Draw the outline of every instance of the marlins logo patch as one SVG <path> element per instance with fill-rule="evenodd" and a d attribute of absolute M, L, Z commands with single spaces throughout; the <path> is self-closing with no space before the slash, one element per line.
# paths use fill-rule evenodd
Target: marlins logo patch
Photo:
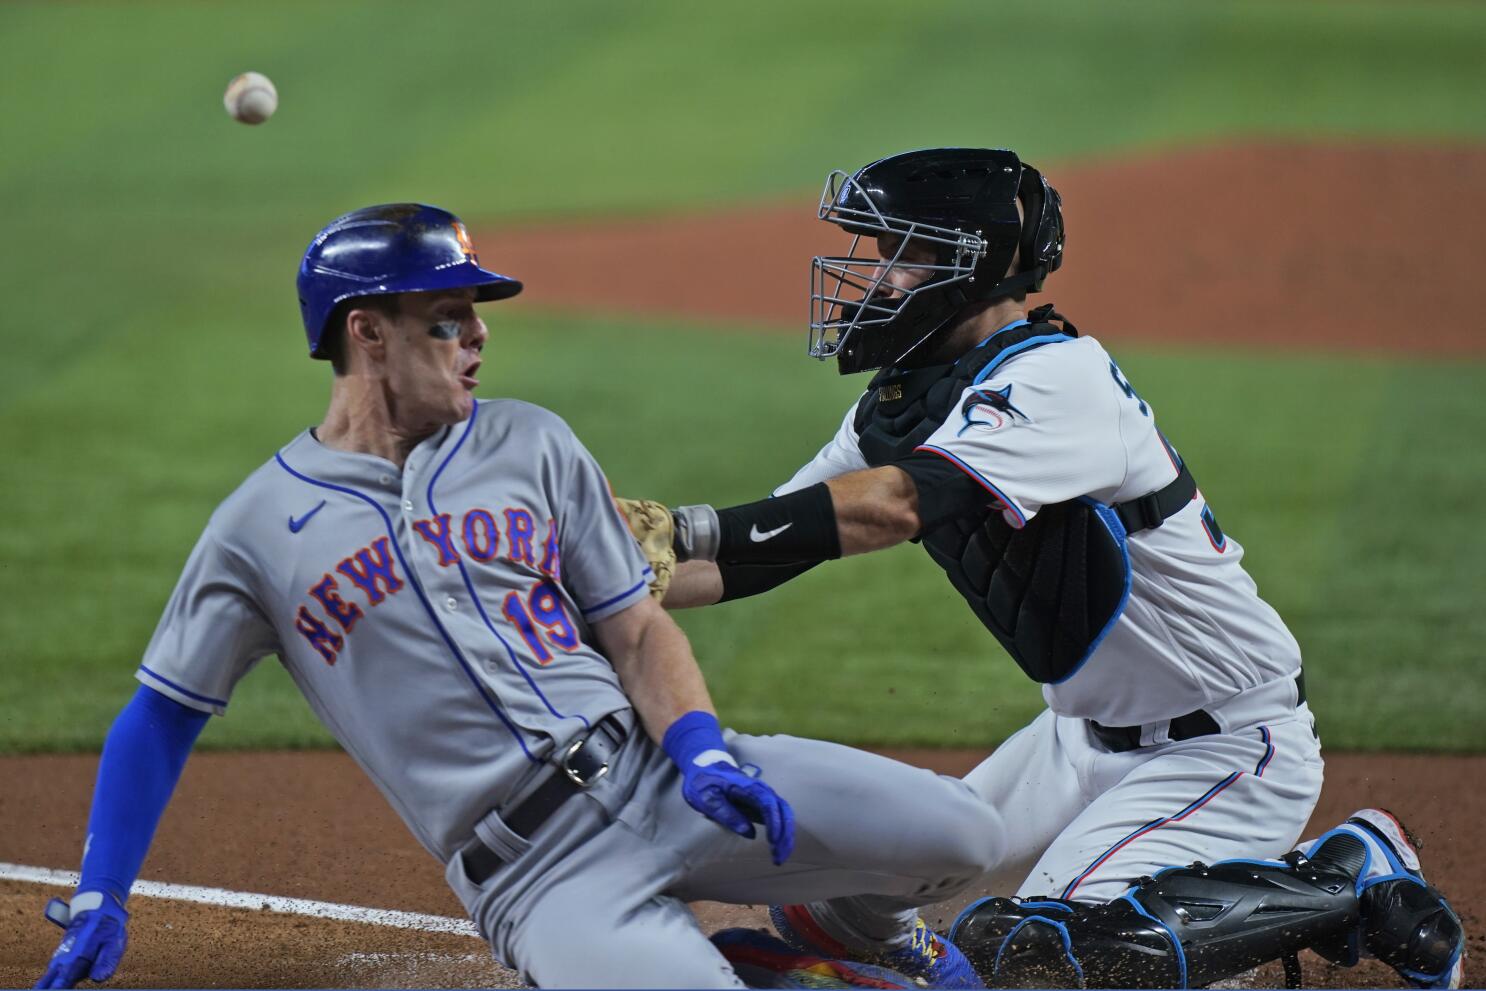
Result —
<path fill-rule="evenodd" d="M 958 434 L 973 426 L 994 430 L 1015 423 L 1018 419 L 1030 423 L 1029 418 L 1010 401 L 1012 386 L 1008 385 L 1001 389 L 982 387 L 977 388 L 967 395 L 961 406 L 961 412 L 964 422 Z"/>

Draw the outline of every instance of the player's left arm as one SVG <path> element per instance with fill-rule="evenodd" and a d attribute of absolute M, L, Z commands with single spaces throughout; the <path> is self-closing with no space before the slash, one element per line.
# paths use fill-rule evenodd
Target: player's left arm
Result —
<path fill-rule="evenodd" d="M 783 864 L 793 848 L 793 815 L 788 803 L 755 774 L 740 766 L 725 742 L 710 696 L 686 636 L 655 599 L 647 595 L 633 605 L 592 624 L 599 645 L 609 659 L 647 734 L 670 756 L 681 772 L 683 796 L 694 809 L 741 836 L 753 838 L 755 821 L 763 824 L 775 864 Z"/>
<path fill-rule="evenodd" d="M 666 730 L 679 718 L 688 712 L 700 711 L 715 715 L 715 709 L 685 634 L 653 598 L 645 597 L 629 608 L 594 623 L 593 628 L 600 647 L 614 668 L 648 735 L 657 743 L 662 743 Z"/>

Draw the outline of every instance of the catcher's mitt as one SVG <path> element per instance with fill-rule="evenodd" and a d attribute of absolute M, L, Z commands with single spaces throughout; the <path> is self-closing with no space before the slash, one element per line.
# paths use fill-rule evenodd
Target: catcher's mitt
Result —
<path fill-rule="evenodd" d="M 615 501 L 651 566 L 655 576 L 649 586 L 651 595 L 658 601 L 664 600 L 676 568 L 676 556 L 673 549 L 673 524 L 671 512 L 661 503 L 651 500 L 638 500 L 616 497 Z"/>

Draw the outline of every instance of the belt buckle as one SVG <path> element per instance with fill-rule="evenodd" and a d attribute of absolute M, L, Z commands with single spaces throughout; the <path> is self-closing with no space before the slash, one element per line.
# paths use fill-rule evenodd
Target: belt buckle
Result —
<path fill-rule="evenodd" d="M 575 741 L 567 747 L 558 763 L 562 770 L 571 781 L 579 787 L 585 789 L 591 786 L 603 777 L 610 769 L 609 763 L 605 760 L 591 777 L 586 778 L 578 771 L 571 767 L 569 762 L 588 742 L 589 737 L 584 737 Z"/>

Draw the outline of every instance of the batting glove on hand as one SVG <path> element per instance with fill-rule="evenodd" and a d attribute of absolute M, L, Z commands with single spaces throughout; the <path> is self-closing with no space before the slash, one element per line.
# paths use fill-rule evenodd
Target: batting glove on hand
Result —
<path fill-rule="evenodd" d="M 683 796 L 690 806 L 707 817 L 745 838 L 752 839 L 756 834 L 754 823 L 764 824 L 774 864 L 782 865 L 791 854 L 794 842 L 794 818 L 790 805 L 757 776 L 758 768 L 752 764 L 742 768 L 725 760 L 702 767 L 695 767 L 688 773 L 683 769 Z"/>
<path fill-rule="evenodd" d="M 65 934 L 46 971 L 34 988 L 71 988 L 84 978 L 101 983 L 113 975 L 126 947 L 128 913 L 112 895 L 102 892 L 78 892 L 69 904 L 55 898 L 50 900 L 44 912 L 46 918 L 65 929 Z"/>
<path fill-rule="evenodd" d="M 758 778 L 758 767 L 740 768 L 728 750 L 715 715 L 698 709 L 681 716 L 666 731 L 661 746 L 681 770 L 683 797 L 692 808 L 741 836 L 750 839 L 756 837 L 755 822 L 764 824 L 774 863 L 779 866 L 790 856 L 794 841 L 794 818 L 789 804 Z"/>

